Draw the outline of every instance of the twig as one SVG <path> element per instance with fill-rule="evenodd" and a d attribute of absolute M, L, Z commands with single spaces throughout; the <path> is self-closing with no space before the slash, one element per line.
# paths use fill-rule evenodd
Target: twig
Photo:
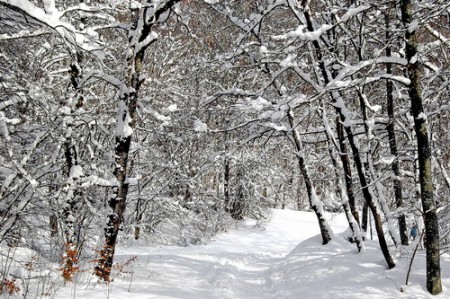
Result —
<path fill-rule="evenodd" d="M 411 259 L 409 265 L 407 273 L 406 280 L 405 284 L 408 285 L 409 278 L 412 266 L 413 261 L 415 257 L 417 251 L 421 242 L 425 231 L 423 230 L 421 234 L 418 242 L 415 248 Z"/>

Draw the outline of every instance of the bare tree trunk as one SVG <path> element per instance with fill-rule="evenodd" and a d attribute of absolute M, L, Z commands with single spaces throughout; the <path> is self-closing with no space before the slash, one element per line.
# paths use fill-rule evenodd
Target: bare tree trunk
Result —
<path fill-rule="evenodd" d="M 231 160 L 229 156 L 228 158 L 228 132 L 225 132 L 225 138 L 224 142 L 225 146 L 224 161 L 224 171 L 223 175 L 224 179 L 224 191 L 223 189 L 224 195 L 224 207 L 226 212 L 230 214 L 231 208 L 231 202 L 230 191 L 231 185 L 230 187 L 231 181 Z"/>
<path fill-rule="evenodd" d="M 340 154 L 342 165 L 344 170 L 345 178 L 345 183 L 348 199 L 349 197 L 349 204 L 351 212 L 357 223 L 361 225 L 359 214 L 356 205 L 356 201 L 353 190 L 353 182 L 352 173 L 348 149 L 345 143 L 345 138 L 343 128 L 343 126 L 339 120 L 339 116 L 336 119 L 336 125 L 339 143 L 340 149 Z"/>
<path fill-rule="evenodd" d="M 238 169 L 236 175 L 236 177 L 238 181 L 237 186 L 236 193 L 232 202 L 231 208 L 230 212 L 232 217 L 237 220 L 242 220 L 244 215 L 244 203 L 245 197 L 243 184 L 242 179 L 243 181 L 243 170 L 239 168 Z"/>
<path fill-rule="evenodd" d="M 344 126 L 349 141 L 361 186 L 364 197 L 373 215 L 378 238 L 381 250 L 389 268 L 395 267 L 395 263 L 389 251 L 383 230 L 381 218 L 376 204 L 369 191 L 366 177 L 360 155 L 359 149 L 356 143 L 354 135 L 350 126 Z M 318 41 L 314 39 L 313 43 L 321 72 L 326 85 L 332 80 L 331 75 L 326 66 L 321 53 L 322 49 Z M 335 105 L 336 111 L 340 117 L 340 120 L 345 124 L 346 118 L 343 109 L 345 109 L 345 105 L 341 96 L 337 91 L 332 91 L 330 95 Z M 304 15 L 308 31 L 312 32 L 315 30 L 308 6 L 304 4 Z"/>
<path fill-rule="evenodd" d="M 317 216 L 321 233 L 322 239 L 324 245 L 328 243 L 331 239 L 331 231 L 324 216 L 323 206 L 321 201 L 318 197 L 315 191 L 314 185 L 309 175 L 307 167 L 305 162 L 304 151 L 301 141 L 300 137 L 294 123 L 294 115 L 292 111 L 293 110 L 289 110 L 287 115 L 291 129 L 295 145 L 297 151 L 296 155 L 299 165 L 300 170 L 305 182 L 306 187 L 309 201 L 311 207 Z"/>
<path fill-rule="evenodd" d="M 152 1 L 146 1 L 146 4 L 136 12 L 136 19 L 129 33 L 129 46 L 127 60 L 127 76 L 124 81 L 125 85 L 122 89 L 119 97 L 115 144 L 115 167 L 113 173 L 117 181 L 117 185 L 113 187 L 112 193 L 108 201 L 109 209 L 105 231 L 105 242 L 100 252 L 95 270 L 95 274 L 101 279 L 105 281 L 109 281 L 114 255 L 116 243 L 120 227 L 123 221 L 129 185 L 127 181 L 127 170 L 129 154 L 133 130 L 135 126 L 137 118 L 137 114 L 136 110 L 137 106 L 138 94 L 141 85 L 145 79 L 141 78 L 144 57 L 146 49 L 156 40 L 157 36 L 152 30 L 154 25 L 159 21 L 161 16 L 167 12 L 178 0 L 166 0 L 155 3 Z"/>
<path fill-rule="evenodd" d="M 135 211 L 136 215 L 135 221 L 134 236 L 135 240 L 138 240 L 140 238 L 140 234 L 142 221 L 144 214 L 145 209 L 143 206 L 143 199 L 141 196 L 141 185 L 139 181 L 138 182 L 137 188 L 138 190 L 137 199 L 135 207 Z"/>
<path fill-rule="evenodd" d="M 70 66 L 70 79 L 74 95 L 69 95 L 70 99 L 66 101 L 63 107 L 59 110 L 61 114 L 64 132 L 64 152 L 66 163 L 66 175 L 67 179 L 65 188 L 67 191 L 63 206 L 64 242 L 63 268 L 62 273 L 63 278 L 67 281 L 72 281 L 74 275 L 76 270 L 76 265 L 80 251 L 80 244 L 79 240 L 81 231 L 78 230 L 78 238 L 76 238 L 76 229 L 81 227 L 80 205 L 82 193 L 81 190 L 81 178 L 83 174 L 82 168 L 80 164 L 76 145 L 73 138 L 74 122 L 75 120 L 73 114 L 77 109 L 82 107 L 84 103 L 84 98 L 79 85 L 83 75 L 81 64 L 83 60 L 83 54 L 78 51 L 74 53 L 76 59 Z M 76 103 L 71 102 L 75 99 Z"/>
<path fill-rule="evenodd" d="M 342 186 L 342 181 L 338 169 L 338 162 L 335 157 L 335 153 L 333 149 L 333 146 L 339 147 L 338 146 L 331 131 L 325 110 L 323 108 L 322 114 L 323 122 L 325 126 L 325 130 L 327 138 L 329 155 L 332 162 L 335 173 L 336 179 L 336 190 L 338 195 L 341 199 L 341 203 L 345 213 L 352 235 L 351 242 L 355 242 L 359 252 L 364 248 L 363 243 L 362 234 L 360 229 L 359 224 L 356 220 L 353 215 L 351 205 L 350 207 L 349 199 Z"/>
<path fill-rule="evenodd" d="M 118 233 L 123 220 L 123 216 L 126 206 L 126 199 L 129 185 L 126 181 L 127 175 L 128 156 L 131 143 L 131 134 L 130 136 L 124 137 L 116 136 L 115 161 L 115 168 L 113 173 L 117 181 L 117 186 L 114 186 L 108 203 L 109 207 L 109 213 L 107 217 L 107 223 L 105 229 L 105 242 L 100 252 L 97 265 L 95 269 L 95 274 L 101 279 L 105 281 L 109 281 Z M 129 102 L 130 95 L 126 95 L 119 100 L 124 104 L 128 104 L 127 107 L 132 107 L 136 99 L 136 95 L 134 91 Z M 123 117 L 121 114 L 119 118 Z"/>
<path fill-rule="evenodd" d="M 386 83 L 387 107 L 389 122 L 387 128 L 389 140 L 390 152 L 395 158 L 392 164 L 392 168 L 394 175 L 394 180 L 393 178 L 395 199 L 397 208 L 403 208 L 403 199 L 402 184 L 400 178 L 401 175 L 399 161 L 397 158 L 398 154 L 395 132 L 395 116 L 394 111 L 393 88 L 393 84 L 391 80 L 387 80 Z M 398 217 L 398 223 L 401 241 L 401 245 L 409 245 L 409 239 L 407 230 L 406 219 L 403 211 Z M 390 41 L 389 26 L 389 12 L 385 13 L 386 41 Z M 386 74 L 392 74 L 392 66 L 388 63 L 386 66 Z M 389 57 L 392 55 L 391 48 L 388 44 L 386 48 L 386 56 Z"/>
<path fill-rule="evenodd" d="M 369 215 L 368 206 L 367 202 L 364 202 L 362 212 L 362 222 L 361 227 L 364 233 L 365 234 L 366 234 L 368 230 L 369 220 L 368 221 Z"/>
<path fill-rule="evenodd" d="M 427 280 L 426 286 L 429 293 L 434 295 L 442 292 L 440 261 L 439 238 L 439 231 L 437 215 L 433 194 L 434 188 L 432 180 L 431 153 L 428 132 L 428 126 L 424 112 L 422 97 L 422 91 L 420 83 L 421 78 L 420 73 L 420 66 L 417 57 L 417 39 L 415 29 L 410 26 L 412 23 L 413 6 L 411 0 L 402 0 L 401 5 L 402 21 L 405 28 L 406 50 L 405 48 L 406 58 L 408 62 L 407 71 L 410 82 L 408 91 L 411 103 L 411 109 L 414 120 L 415 130 L 417 140 L 420 186 L 422 205 L 424 213 L 426 258 Z"/>
<path fill-rule="evenodd" d="M 58 235 L 58 220 L 57 216 L 53 214 L 53 215 L 50 216 L 50 230 L 51 236 L 52 238 Z"/>
<path fill-rule="evenodd" d="M 358 174 L 363 194 L 368 206 L 372 213 L 374 220 L 375 227 L 377 234 L 380 246 L 384 256 L 389 268 L 396 267 L 393 259 L 389 252 L 387 244 L 383 230 L 382 220 L 376 204 L 368 188 L 368 184 L 361 159 L 359 150 L 355 143 L 353 133 L 350 127 L 346 127 L 347 136 L 348 136 L 352 150 L 354 160 Z M 341 113 L 341 118 L 344 123 L 345 117 Z"/>
<path fill-rule="evenodd" d="M 395 228 L 393 221 L 393 217 L 391 213 L 385 196 L 384 195 L 384 188 L 380 182 L 379 178 L 377 176 L 373 166 L 373 157 L 374 153 L 371 146 L 373 134 L 372 135 L 371 129 L 368 124 L 368 120 L 366 102 L 365 97 L 361 90 L 358 90 L 358 95 L 360 102 L 361 111 L 363 116 L 365 132 L 367 139 L 367 148 L 365 151 L 367 154 L 367 158 L 365 163 L 365 170 L 368 186 L 368 190 L 372 195 L 372 197 L 376 197 L 382 211 L 385 217 L 387 224 L 387 229 L 395 246 L 401 242 Z"/>

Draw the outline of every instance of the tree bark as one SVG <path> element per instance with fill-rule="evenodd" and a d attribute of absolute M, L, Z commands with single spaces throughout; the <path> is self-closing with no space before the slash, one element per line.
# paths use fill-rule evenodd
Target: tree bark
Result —
<path fill-rule="evenodd" d="M 367 138 L 367 147 L 365 151 L 367 158 L 364 164 L 365 171 L 368 185 L 368 189 L 372 196 L 372 197 L 376 197 L 382 211 L 385 217 L 387 224 L 387 229 L 395 246 L 400 242 L 399 236 L 396 232 L 394 226 L 392 214 L 389 209 L 387 201 L 384 195 L 384 189 L 379 179 L 373 166 L 373 156 L 375 152 L 372 149 L 372 139 L 373 135 L 370 128 L 368 124 L 369 119 L 367 113 L 366 101 L 363 94 L 362 90 L 357 89 L 358 95 L 360 102 L 361 111 L 363 116 L 365 133 Z"/>
<path fill-rule="evenodd" d="M 434 295 L 442 291 L 440 262 L 439 237 L 439 231 L 436 208 L 433 195 L 434 189 L 432 178 L 431 155 L 431 150 L 428 133 L 428 126 L 424 112 L 422 97 L 420 66 L 418 61 L 417 40 L 415 29 L 410 26 L 413 21 L 413 6 L 411 0 L 402 0 L 401 5 L 402 21 L 405 28 L 405 37 L 406 41 L 405 50 L 406 58 L 408 62 L 407 67 L 407 72 L 410 82 L 408 89 L 411 105 L 411 110 L 414 121 L 414 127 L 417 139 L 420 188 L 425 230 L 426 266 L 427 271 L 426 278 L 426 285 L 428 292 Z"/>
<path fill-rule="evenodd" d="M 353 183 L 352 172 L 349 155 L 350 154 L 345 143 L 345 138 L 342 124 L 339 120 L 339 116 L 336 119 L 336 126 L 339 143 L 340 149 L 340 156 L 345 176 L 345 183 L 348 199 L 349 197 L 349 204 L 351 212 L 357 223 L 361 225 L 360 219 L 358 211 L 356 207 L 356 199 L 354 195 L 353 188 Z"/>
<path fill-rule="evenodd" d="M 355 242 L 359 253 L 363 250 L 363 242 L 362 235 L 359 224 L 353 215 L 352 207 L 351 207 L 349 198 L 343 189 L 342 182 L 338 169 L 338 162 L 335 157 L 335 153 L 333 147 L 334 145 L 337 146 L 337 144 L 333 144 L 332 140 L 336 143 L 330 128 L 328 120 L 326 114 L 324 109 L 322 113 L 323 122 L 325 126 L 325 130 L 327 138 L 329 155 L 332 162 L 335 173 L 336 179 L 336 190 L 338 195 L 341 199 L 341 203 L 345 213 L 349 226 L 349 227 L 352 232 L 351 242 Z"/>
<path fill-rule="evenodd" d="M 76 263 L 81 250 L 80 237 L 80 229 L 76 232 L 77 228 L 81 227 L 80 203 L 82 195 L 81 186 L 81 180 L 82 172 L 79 170 L 83 168 L 79 164 L 79 159 L 76 145 L 72 133 L 74 129 L 74 120 L 73 112 L 82 107 L 84 102 L 84 97 L 80 85 L 83 74 L 81 65 L 83 61 L 83 54 L 77 50 L 74 54 L 76 59 L 70 64 L 70 79 L 74 95 L 68 95 L 73 99 L 68 99 L 60 111 L 63 120 L 64 136 L 64 152 L 66 163 L 66 175 L 67 179 L 66 184 L 67 193 L 63 207 L 64 239 L 63 271 L 62 276 L 67 281 L 72 281 L 76 271 Z"/>
<path fill-rule="evenodd" d="M 137 107 L 138 93 L 143 80 L 140 76 L 143 68 L 144 57 L 146 49 L 156 40 L 156 36 L 147 41 L 153 32 L 153 27 L 159 20 L 161 16 L 165 13 L 176 3 L 181 0 L 166 0 L 156 4 L 151 1 L 146 1 L 147 3 L 137 11 L 135 21 L 129 33 L 129 46 L 127 60 L 127 75 L 124 81 L 126 87 L 124 87 L 119 98 L 117 126 L 115 142 L 115 167 L 113 173 L 117 181 L 117 185 L 113 187 L 112 193 L 108 203 L 110 209 L 107 218 L 107 223 L 105 229 L 105 243 L 100 251 L 95 270 L 95 274 L 101 279 L 108 282 L 109 281 L 118 234 L 122 223 L 125 210 L 129 184 L 127 181 L 127 170 L 130 148 L 132 137 L 132 132 L 125 132 L 125 126 L 129 127 L 128 129 L 133 130 L 135 126 L 137 118 Z"/>
<path fill-rule="evenodd" d="M 120 227 L 122 223 L 126 205 L 126 200 L 129 186 L 126 181 L 127 175 L 128 156 L 131 143 L 131 135 L 124 138 L 116 135 L 115 162 L 115 168 L 113 173 L 117 181 L 117 186 L 114 186 L 108 203 L 109 211 L 107 218 L 107 223 L 105 229 L 105 242 L 100 252 L 96 268 L 95 269 L 95 274 L 101 279 L 105 281 L 109 281 L 117 239 Z M 130 95 L 125 95 L 120 101 L 126 102 Z M 136 96 L 134 94 L 129 104 L 131 104 L 136 101 Z"/>
<path fill-rule="evenodd" d="M 369 187 L 367 179 L 364 170 L 360 155 L 359 150 L 355 142 L 355 138 L 352 131 L 350 127 L 345 127 L 346 131 L 352 151 L 354 160 L 358 174 L 364 198 L 367 203 L 369 209 L 371 210 L 374 220 L 375 227 L 380 247 L 387 263 L 388 267 L 391 268 L 395 267 L 395 263 L 389 251 L 383 230 L 383 226 L 382 222 L 381 217 L 376 204 L 368 188 Z M 345 118 L 340 110 L 341 120 L 345 123 Z"/>
<path fill-rule="evenodd" d="M 225 146 L 224 161 L 224 174 L 223 172 L 224 180 L 224 191 L 223 189 L 224 195 L 224 208 L 227 213 L 231 213 L 231 202 L 230 191 L 231 185 L 230 187 L 231 181 L 231 160 L 229 156 L 228 158 L 228 132 L 225 132 L 225 138 L 224 142 Z"/>
<path fill-rule="evenodd" d="M 386 80 L 387 109 L 389 120 L 387 127 L 391 156 L 392 154 L 395 158 L 392 164 L 392 170 L 394 174 L 394 179 L 393 179 L 396 207 L 400 210 L 403 206 L 403 200 L 402 183 L 400 179 L 401 175 L 399 161 L 397 158 L 398 154 L 395 132 L 395 117 L 394 110 L 393 87 L 393 82 L 390 80 Z M 405 216 L 402 211 L 398 218 L 398 224 L 401 242 L 402 245 L 409 245 L 409 240 Z M 385 17 L 386 37 L 386 41 L 390 41 L 389 26 L 389 13 L 386 13 Z M 388 63 L 386 66 L 386 74 L 392 74 L 392 66 Z M 388 44 L 386 48 L 386 56 L 389 57 L 392 55 L 391 48 Z"/>
<path fill-rule="evenodd" d="M 381 250 L 389 268 L 396 267 L 393 259 L 389 252 L 385 236 L 383 230 L 381 218 L 376 204 L 372 196 L 368 189 L 368 185 L 361 158 L 359 149 L 356 143 L 354 135 L 350 126 L 344 126 L 352 152 L 353 158 L 355 163 L 363 194 L 364 197 L 373 215 L 378 238 Z M 318 61 L 319 67 L 326 85 L 332 80 L 331 75 L 323 59 L 321 51 L 322 49 L 317 39 L 313 43 Z M 330 94 L 336 109 L 341 121 L 345 124 L 346 118 L 344 111 L 345 107 L 341 95 L 336 91 L 331 91 Z M 313 32 L 314 28 L 308 5 L 304 4 L 304 15 L 308 31 Z"/>
<path fill-rule="evenodd" d="M 310 177 L 308 171 L 305 161 L 304 152 L 301 141 L 300 136 L 294 124 L 294 115 L 292 110 L 289 110 L 287 115 L 291 129 L 294 142 L 297 151 L 296 155 L 301 173 L 304 179 L 305 184 L 307 191 L 309 202 L 311 207 L 317 216 L 322 237 L 323 245 L 327 244 L 331 239 L 331 231 L 324 216 L 324 213 L 322 203 L 316 194 L 313 182 Z"/>

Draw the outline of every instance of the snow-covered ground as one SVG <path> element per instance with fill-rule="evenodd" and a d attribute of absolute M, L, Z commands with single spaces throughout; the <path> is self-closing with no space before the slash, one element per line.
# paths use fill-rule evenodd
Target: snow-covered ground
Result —
<path fill-rule="evenodd" d="M 407 269 L 412 253 L 412 248 L 390 249 L 396 252 L 397 266 L 393 269 L 387 270 L 376 241 L 367 241 L 364 253 L 358 254 L 355 245 L 345 241 L 343 232 L 347 229 L 343 215 L 329 215 L 335 236 L 330 244 L 322 246 L 316 218 L 312 213 L 283 210 L 275 210 L 271 219 L 263 229 L 253 221 L 248 221 L 225 233 L 219 234 L 211 244 L 185 247 L 137 247 L 119 248 L 115 261 L 125 265 L 117 272 L 113 274 L 114 280 L 109 286 L 98 284 L 93 280 L 87 284 L 80 283 L 67 285 L 59 288 L 55 298 L 118 298 L 135 299 L 158 298 L 244 298 L 278 298 L 347 298 L 448 298 L 450 280 L 447 276 L 450 266 L 450 256 L 446 254 L 442 255 L 444 293 L 437 296 L 428 295 L 425 289 L 425 266 L 424 251 L 419 251 L 414 261 L 409 283 L 405 285 Z M 136 255 L 135 261 L 130 259 Z"/>

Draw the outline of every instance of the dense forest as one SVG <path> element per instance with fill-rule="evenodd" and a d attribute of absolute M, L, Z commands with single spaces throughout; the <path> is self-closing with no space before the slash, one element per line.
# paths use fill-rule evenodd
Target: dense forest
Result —
<path fill-rule="evenodd" d="M 130 0 L 0 0 L 0 248 L 27 247 L 46 259 L 60 263 L 61 280 L 72 281 L 81 261 L 95 260 L 90 269 L 102 281 L 109 282 L 116 244 L 201 244 L 236 222 L 248 217 L 263 220 L 271 207 L 313 211 L 316 215 L 324 246 L 334 237 L 323 213 L 344 212 L 349 222 L 349 239 L 358 251 L 364 251 L 364 242 L 372 225 L 388 269 L 396 266 L 391 248 L 409 245 L 410 227 L 416 224 L 427 254 L 426 289 L 433 295 L 441 292 L 440 254 L 449 249 L 450 183 L 449 127 L 450 95 L 450 3 L 445 0 L 361 0 Z M 0 287 L 11 282 L 6 266 L 1 267 Z"/>

